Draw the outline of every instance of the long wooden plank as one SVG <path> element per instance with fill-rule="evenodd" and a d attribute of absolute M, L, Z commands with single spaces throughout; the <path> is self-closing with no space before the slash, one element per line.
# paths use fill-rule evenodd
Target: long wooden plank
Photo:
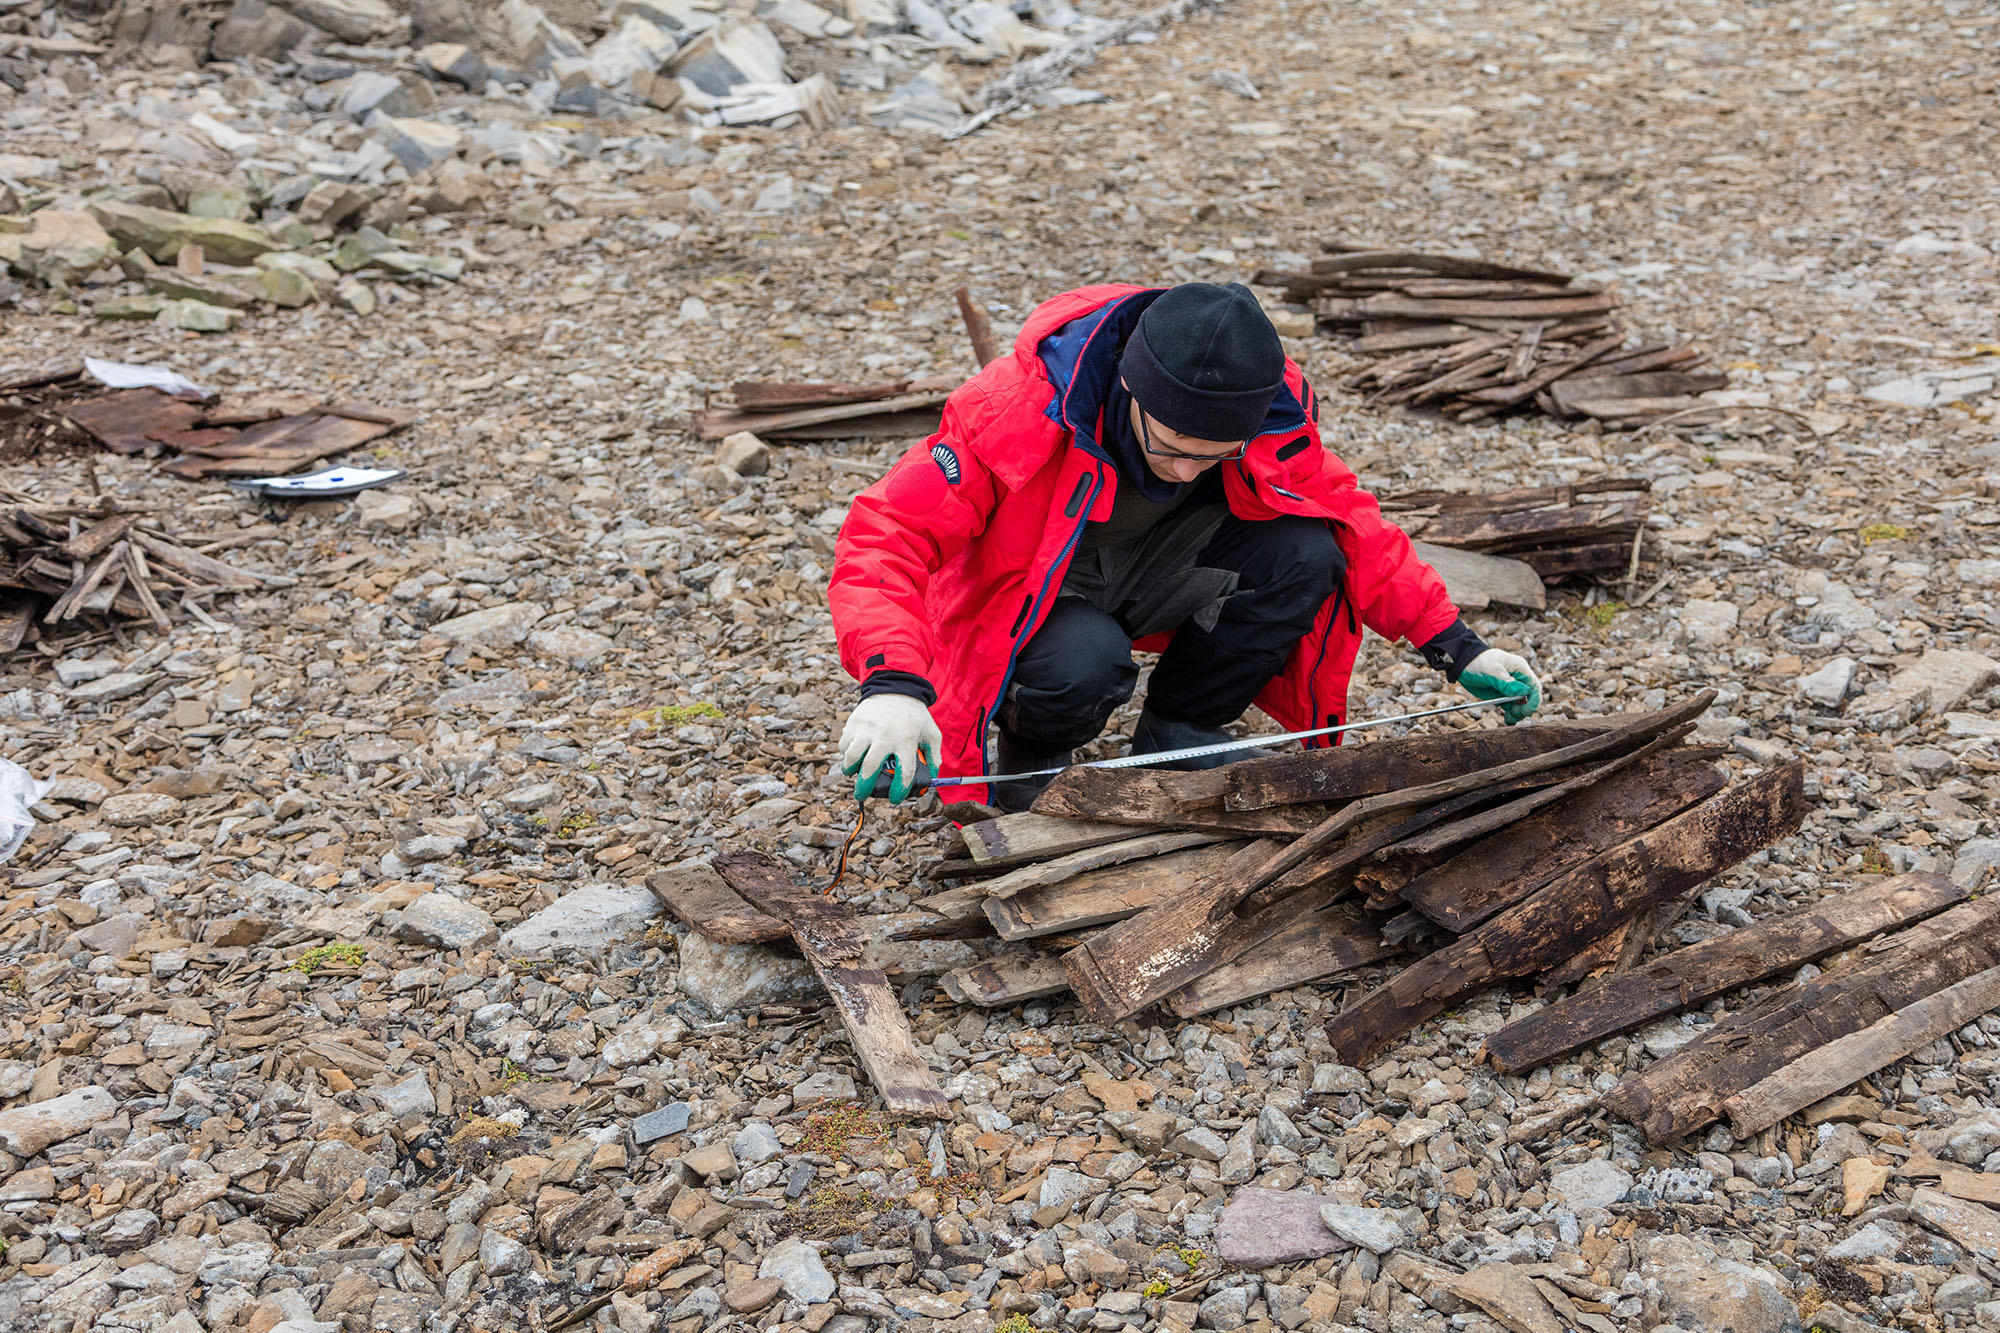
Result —
<path fill-rule="evenodd" d="M 1663 821 L 1720 790 L 1725 781 L 1713 765 L 1679 755 L 1655 757 L 1599 787 L 1578 794 L 1561 807 L 1534 814 L 1468 848 L 1402 886 L 1402 899 L 1454 933 L 1463 933 L 1535 891 L 1543 884 L 1641 831 Z"/>
<path fill-rule="evenodd" d="M 1364 821 L 1384 815 L 1493 791 L 1513 782 L 1574 765 L 1624 754 L 1692 721 L 1714 702 L 1715 692 L 1711 688 L 1686 701 L 1571 746 L 1539 753 L 1482 771 L 1354 801 L 1271 859 L 1254 873 L 1245 873 L 1239 881 L 1218 885 L 1211 916 L 1228 911 L 1316 855 Z"/>
<path fill-rule="evenodd" d="M 1364 1064 L 1412 1027 L 1447 1010 L 1460 999 L 1498 981 L 1528 975 L 1559 962 L 1641 910 L 1683 892 L 1799 827 L 1806 813 L 1802 763 L 1767 772 L 1625 842 L 1551 882 L 1531 898 L 1406 969 L 1337 1016 L 1327 1027 L 1327 1037 L 1345 1064 Z"/>
<path fill-rule="evenodd" d="M 1076 767 L 1061 775 L 1035 800 L 1033 814 L 1122 824 L 1143 828 L 1167 828 L 1245 835 L 1297 835 L 1310 830 L 1332 812 L 1328 803 L 1272 807 L 1247 811 L 1225 811 L 1221 804 L 1226 778 L 1223 769 L 1189 772 L 1152 769 L 1109 769 Z"/>
<path fill-rule="evenodd" d="M 904 394 L 890 398 L 773 412 L 748 412 L 713 409 L 695 412 L 694 422 L 699 438 L 705 440 L 720 439 L 738 431 L 748 430 L 776 434 L 788 428 L 819 425 L 882 413 L 895 413 L 941 406 L 949 396 L 947 390 Z"/>
<path fill-rule="evenodd" d="M 2000 966 L 1979 972 L 1800 1057 L 1723 1101 L 1722 1108 L 1738 1138 L 1747 1138 L 1817 1101 L 1874 1073 L 1919 1048 L 1969 1024 L 2000 1005 Z"/>
<path fill-rule="evenodd" d="M 1025 811 L 967 825 L 959 829 L 969 856 L 984 868 L 994 870 L 1041 861 L 1099 845 L 1133 838 L 1133 827 L 1105 822 L 1066 819 Z"/>
<path fill-rule="evenodd" d="M 1241 851 L 1209 881 L 1164 900 L 1138 916 L 1109 927 L 1062 955 L 1071 986 L 1096 1021 L 1114 1023 L 1192 983 L 1215 967 L 1231 961 L 1333 901 L 1331 885 L 1306 889 L 1262 911 L 1211 920 L 1209 885 L 1242 863 L 1261 864 L 1271 854 L 1263 844 L 1252 844 Z"/>
<path fill-rule="evenodd" d="M 1197 810 L 1220 810 L 1227 782 L 1228 768 L 1193 771 L 1141 768 L 1108 769 L 1077 765 L 1056 776 L 1033 802 L 1033 814 L 1079 820 L 1115 819 L 1120 823 L 1144 822 L 1147 815 L 1158 814 L 1171 818 Z"/>
<path fill-rule="evenodd" d="M 1214 970 L 1175 992 L 1165 1006 L 1178 1017 L 1186 1018 L 1244 1002 L 1275 991 L 1327 980 L 1399 952 L 1365 916 L 1350 907 L 1337 905 L 1294 924 L 1239 959 Z"/>
<path fill-rule="evenodd" d="M 981 886 L 989 898 L 1005 899 L 1027 890 L 1053 887 L 1084 873 L 1132 861 L 1139 861 L 1192 847 L 1198 847 L 1224 840 L 1222 835 L 1182 831 L 1148 833 L 1117 842 L 1096 846 L 1021 867 L 986 881 Z"/>
<path fill-rule="evenodd" d="M 1533 281 L 1566 285 L 1574 279 L 1568 275 L 1507 265 L 1491 261 L 1425 253 L 1358 248 L 1338 242 L 1326 242 L 1326 248 L 1337 253 L 1312 260 L 1310 266 L 1314 275 L 1335 275 L 1407 268 L 1442 276 Z"/>
<path fill-rule="evenodd" d="M 1248 811 L 1289 804 L 1344 801 L 1451 778 L 1575 744 L 1602 733 L 1603 725 L 1551 723 L 1501 728 L 1482 728 L 1362 742 L 1246 761 L 1220 769 L 1223 807 L 1231 811 Z"/>
<path fill-rule="evenodd" d="M 727 944 L 764 944 L 791 937 L 785 923 L 748 904 L 713 867 L 700 865 L 654 872 L 645 879 L 648 889 L 676 918 L 708 939 Z"/>
<path fill-rule="evenodd" d="M 1035 952 L 1000 956 L 964 966 L 944 974 L 940 979 L 941 985 L 955 1002 L 994 1008 L 1061 993 L 1069 989 L 1069 981 L 1058 954 Z"/>
<path fill-rule="evenodd" d="M 1650 502 L 1644 498 L 1583 503 L 1557 508 L 1499 513 L 1440 514 L 1423 525 L 1419 532 L 1425 542 L 1484 551 L 1497 551 L 1557 543 L 1576 544 L 1631 530 L 1644 520 Z"/>
<path fill-rule="evenodd" d="M 1003 940 L 1021 940 L 1104 925 L 1131 917 L 1171 893 L 1183 891 L 1215 871 L 1241 847 L 1236 843 L 1217 843 L 1089 872 L 1054 887 L 1026 890 L 1006 899 L 983 899 L 983 912 Z"/>
<path fill-rule="evenodd" d="M 1720 1119 L 1722 1101 L 1817 1047 L 1856 1031 L 1931 994 L 2000 963 L 2000 895 L 1960 904 L 1879 942 L 1876 953 L 1785 989 L 1713 1026 L 1697 1040 L 1621 1082 L 1600 1103 L 1640 1129 L 1649 1142 L 1660 1143 L 1684 1136 Z"/>
<path fill-rule="evenodd" d="M 907 380 L 867 383 L 827 382 L 737 381 L 730 387 L 736 408 L 743 412 L 775 412 L 787 409 L 837 405 L 866 402 L 873 403 L 904 394 L 911 384 Z"/>
<path fill-rule="evenodd" d="M 1934 915 L 1961 899 L 1964 894 L 1941 875 L 1915 874 L 1872 884 L 1659 956 L 1641 968 L 1612 977 L 1504 1027 L 1486 1041 L 1484 1056 L 1508 1074 L 1530 1069 L 1668 1014 L 1838 951 L 1873 936 Z"/>
<path fill-rule="evenodd" d="M 1650 479 L 1638 477 L 1612 477 L 1536 487 L 1514 488 L 1485 492 L 1463 492 L 1439 490 L 1404 492 L 1381 497 L 1380 502 L 1385 513 L 1419 510 L 1460 513 L 1480 512 L 1485 513 L 1509 512 L 1575 503 L 1579 497 L 1629 492 L 1645 492 L 1651 489 Z"/>
<path fill-rule="evenodd" d="M 1689 720 L 1652 738 L 1639 748 L 1586 769 L 1559 782 L 1457 820 L 1437 826 L 1384 850 L 1383 855 L 1427 855 L 1441 852 L 1487 836 L 1581 791 L 1599 786 L 1625 770 L 1657 756 L 1686 737 L 1693 730 L 1694 722 Z"/>
<path fill-rule="evenodd" d="M 1449 320 L 1470 317 L 1552 320 L 1615 310 L 1619 301 L 1612 293 L 1584 293 L 1575 295 L 1520 299 L 1488 299 L 1416 298 L 1387 293 L 1360 299 L 1324 298 L 1314 304 L 1319 313 L 1338 320 L 1397 319 Z"/>
<path fill-rule="evenodd" d="M 783 876 L 755 875 L 731 883 L 756 907 L 784 922 L 829 993 L 857 1055 L 889 1111 L 948 1119 L 951 1107 L 919 1052 L 910 1025 L 882 970 L 865 963 L 867 935 L 856 918 L 835 901 L 800 887 Z"/>
<path fill-rule="evenodd" d="M 1458 800 L 1477 797 L 1490 787 L 1643 743 L 1654 733 L 1697 715 L 1714 700 L 1711 690 L 1687 702 L 1561 749 L 1553 749 L 1484 771 L 1358 801 L 1313 834 L 1272 855 L 1255 845 L 1238 854 L 1209 880 L 1099 934 L 1063 957 L 1075 991 L 1098 1022 L 1114 1023 L 1167 996 L 1332 901 L 1336 886 L 1328 867 L 1348 864 L 1459 810 Z M 1308 865 L 1321 849 L 1368 820 L 1379 825 L 1332 856 Z M 1286 897 L 1251 904 L 1247 913 L 1235 913 L 1234 906 L 1267 884 Z M 1433 806 L 1416 818 L 1391 827 L 1384 817 L 1410 806 Z"/>

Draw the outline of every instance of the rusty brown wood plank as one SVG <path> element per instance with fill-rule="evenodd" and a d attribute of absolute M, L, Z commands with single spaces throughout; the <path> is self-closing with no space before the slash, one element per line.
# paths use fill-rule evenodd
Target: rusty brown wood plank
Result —
<path fill-rule="evenodd" d="M 1529 1069 L 1660 1017 L 1944 911 L 1965 896 L 1943 876 L 1912 875 L 1881 881 L 1656 957 L 1643 967 L 1604 980 L 1503 1028 L 1486 1042 L 1485 1056 L 1508 1073 Z"/>
<path fill-rule="evenodd" d="M 1714 1024 L 1702 1037 L 1619 1084 L 1600 1103 L 1642 1130 L 1649 1142 L 1667 1142 L 1717 1121 L 1724 1099 L 1814 1049 L 1856 1031 L 1931 994 L 2000 963 L 2000 895 L 1960 904 L 1888 937 L 1858 959 L 1805 982 L 1783 988 L 1761 1002 Z"/>
<path fill-rule="evenodd" d="M 902 395 L 908 390 L 910 380 L 869 383 L 755 381 L 737 381 L 730 388 L 737 412 L 768 413 L 793 409 L 861 403 L 873 403 Z"/>
<path fill-rule="evenodd" d="M 1531 974 L 1558 962 L 1640 910 L 1679 894 L 1798 828 L 1806 811 L 1801 763 L 1764 773 L 1635 837 L 1550 882 L 1529 899 L 1415 963 L 1338 1015 L 1327 1028 L 1328 1039 L 1346 1064 L 1366 1063 L 1404 1032 L 1493 983 Z"/>
<path fill-rule="evenodd" d="M 780 870 L 742 876 L 730 883 L 751 905 L 784 922 L 828 991 L 856 1053 L 889 1111 L 941 1119 L 950 1116 L 950 1105 L 918 1050 L 907 1018 L 881 970 L 866 963 L 866 935 L 852 914 L 831 900 L 793 883 Z"/>
<path fill-rule="evenodd" d="M 1221 804 L 1229 811 L 1251 811 L 1286 805 L 1345 801 L 1478 771 L 1573 744 L 1600 733 L 1605 727 L 1564 722 L 1509 727 L 1472 728 L 1388 739 L 1376 739 L 1240 762 L 1211 772 L 1220 777 Z"/>
<path fill-rule="evenodd" d="M 762 944 L 791 938 L 785 923 L 753 907 L 736 892 L 716 869 L 706 865 L 653 872 L 646 879 L 647 888 L 677 919 L 709 939 L 728 944 Z"/>
<path fill-rule="evenodd" d="M 1244 1002 L 1280 990 L 1327 980 L 1400 952 L 1367 917 L 1347 906 L 1337 905 L 1283 929 L 1241 957 L 1198 978 L 1169 997 L 1165 1007 L 1178 1017 L 1186 1018 Z"/>

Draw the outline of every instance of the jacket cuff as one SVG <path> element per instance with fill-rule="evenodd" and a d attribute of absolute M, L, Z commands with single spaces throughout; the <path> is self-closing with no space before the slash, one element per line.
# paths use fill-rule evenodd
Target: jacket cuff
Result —
<path fill-rule="evenodd" d="M 909 672 L 884 669 L 873 672 L 860 686 L 860 698 L 865 699 L 881 694 L 899 694 L 918 699 L 928 708 L 935 704 L 938 695 L 935 688 L 926 678 Z"/>
<path fill-rule="evenodd" d="M 1449 682 L 1456 684 L 1465 667 L 1490 646 L 1460 617 L 1443 631 L 1418 647 L 1420 653 L 1432 668 L 1444 671 Z"/>

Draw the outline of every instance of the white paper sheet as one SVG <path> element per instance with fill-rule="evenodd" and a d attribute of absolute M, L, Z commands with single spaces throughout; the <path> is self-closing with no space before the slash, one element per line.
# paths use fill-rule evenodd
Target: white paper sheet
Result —
<path fill-rule="evenodd" d="M 121 363 L 85 357 L 86 372 L 105 385 L 115 388 L 156 387 L 174 396 L 199 400 L 214 397 L 214 391 L 200 386 L 171 370 L 161 367 Z"/>

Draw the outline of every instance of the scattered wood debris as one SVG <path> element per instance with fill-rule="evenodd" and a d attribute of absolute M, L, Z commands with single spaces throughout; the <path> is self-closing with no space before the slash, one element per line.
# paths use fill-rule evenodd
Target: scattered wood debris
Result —
<path fill-rule="evenodd" d="M 179 605 L 202 617 L 196 599 L 209 595 L 279 584 L 282 578 L 245 571 L 175 541 L 149 510 L 122 507 L 107 498 L 68 504 L 41 504 L 10 491 L 0 491 L 0 654 L 14 652 L 39 625 L 56 625 L 85 615 L 149 620 L 162 629 L 170 625 L 167 607 Z"/>
<path fill-rule="evenodd" d="M 1424 407 L 1464 423 L 1531 408 L 1562 419 L 1599 422 L 1607 429 L 1629 429 L 1703 409 L 1702 393 L 1727 387 L 1726 374 L 1696 372 L 1708 359 L 1697 348 L 1647 341 L 1630 347 L 1619 294 L 1558 273 L 1455 257 L 1326 242 L 1327 257 L 1313 261 L 1307 273 L 1261 270 L 1252 281 L 1282 289 L 1287 300 L 1310 304 L 1321 326 L 1355 337 L 1350 349 L 1371 361 L 1343 383 L 1374 405 Z"/>
<path fill-rule="evenodd" d="M 865 934 L 856 916 L 835 901 L 798 886 L 780 863 L 764 854 L 744 852 L 718 858 L 714 868 L 696 866 L 652 875 L 648 883 L 655 896 L 683 922 L 723 943 L 768 943 L 789 936 L 818 974 L 844 1024 L 853 1048 L 891 1112 L 948 1119 L 949 1104 L 916 1048 L 914 1035 L 883 970 L 868 963 Z"/>
<path fill-rule="evenodd" d="M 150 388 L 102 390 L 78 364 L 25 372 L 0 380 L 0 442 L 12 441 L 11 452 L 30 457 L 42 443 L 55 440 L 62 426 L 78 430 L 114 454 L 133 455 L 161 447 L 177 455 L 162 464 L 162 470 L 185 479 L 282 473 L 343 453 L 398 430 L 416 420 L 416 412 L 356 402 L 321 403 L 315 394 L 291 391 L 251 393 L 193 401 Z"/>

